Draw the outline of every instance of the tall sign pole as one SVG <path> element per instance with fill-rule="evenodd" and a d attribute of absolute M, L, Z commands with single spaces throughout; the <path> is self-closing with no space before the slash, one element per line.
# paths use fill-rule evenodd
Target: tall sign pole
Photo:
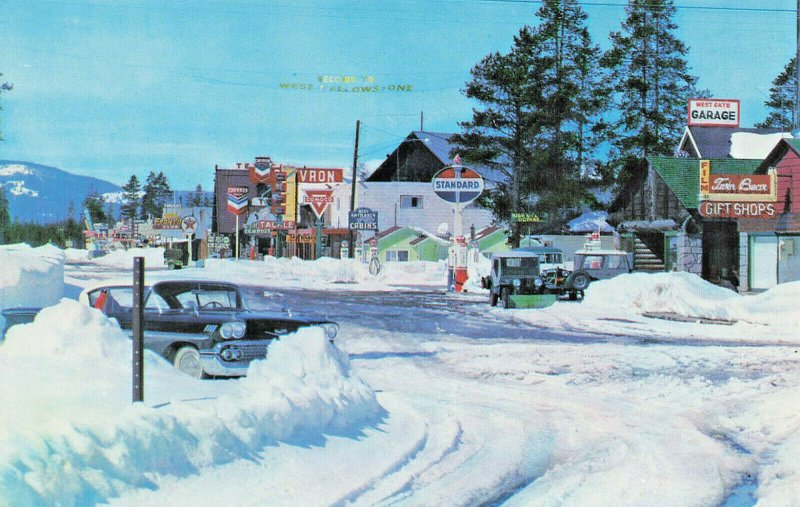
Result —
<path fill-rule="evenodd" d="M 355 209 L 357 175 L 358 150 L 359 144 L 360 120 L 357 120 L 356 124 L 354 153 L 353 160 L 351 186 L 350 210 L 351 214 Z M 354 233 L 351 228 L 348 236 L 350 249 L 349 250 L 349 257 L 354 258 Z"/>

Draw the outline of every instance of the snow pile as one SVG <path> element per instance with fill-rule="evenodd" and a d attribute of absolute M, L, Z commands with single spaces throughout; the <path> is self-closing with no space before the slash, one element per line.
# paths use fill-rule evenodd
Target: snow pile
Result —
<path fill-rule="evenodd" d="M 151 478 L 164 475 L 184 477 L 198 473 L 198 469 L 253 457 L 254 453 L 285 439 L 305 446 L 318 441 L 326 429 L 357 432 L 366 422 L 375 421 L 381 410 L 370 387 L 351 373 L 347 356 L 327 341 L 319 329 L 304 330 L 272 344 L 267 360 L 254 362 L 250 378 L 223 383 L 198 381 L 182 374 L 153 352 L 145 352 L 145 404 L 130 404 L 131 380 L 130 341 L 115 323 L 96 310 L 64 298 L 58 305 L 42 310 L 33 323 L 12 327 L 0 351 L 0 406 L 15 408 L 0 413 L 0 506 L 33 505 L 85 505 L 101 503 L 124 492 L 151 484 Z"/>
<path fill-rule="evenodd" d="M 800 281 L 796 281 L 778 285 L 762 293 L 752 296 L 744 296 L 727 300 L 730 311 L 737 318 L 744 321 L 795 330 L 800 329 L 800 312 L 798 312 L 797 303 L 800 299 Z"/>
<path fill-rule="evenodd" d="M 65 258 L 65 262 L 68 264 L 73 264 L 78 263 L 85 262 L 89 261 L 89 250 L 72 248 L 67 248 L 64 250 Z"/>
<path fill-rule="evenodd" d="M 354 259 L 339 259 L 324 257 L 316 260 L 306 261 L 297 257 L 289 258 L 277 258 L 268 255 L 263 261 L 234 260 L 230 259 L 204 259 L 205 271 L 213 276 L 220 275 L 228 280 L 244 283 L 256 281 L 274 286 L 304 286 L 309 288 L 323 286 L 327 288 L 339 287 L 351 290 L 355 287 L 365 290 L 377 290 L 395 285 L 414 285 L 444 287 L 446 280 L 446 264 L 442 262 L 383 262 L 379 273 L 375 276 L 369 272 L 369 265 Z"/>
<path fill-rule="evenodd" d="M 666 312 L 691 317 L 730 320 L 734 318 L 733 312 L 724 302 L 742 297 L 730 290 L 711 284 L 694 274 L 682 272 L 674 273 L 637 273 L 625 274 L 606 280 L 592 282 L 586 292 L 583 306 L 590 309 L 611 311 L 615 309 L 634 309 L 637 313 L 648 312 Z"/>
<path fill-rule="evenodd" d="M 64 253 L 56 247 L 49 245 L 33 248 L 26 244 L 0 246 L 0 309 L 15 307 L 41 307 L 54 304 L 64 295 Z M 5 325 L 4 320 L 0 316 L 0 330 Z"/>

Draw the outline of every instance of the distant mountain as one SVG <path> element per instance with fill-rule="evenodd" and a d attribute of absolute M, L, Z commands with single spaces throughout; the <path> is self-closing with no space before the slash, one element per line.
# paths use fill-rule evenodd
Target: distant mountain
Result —
<path fill-rule="evenodd" d="M 51 223 L 66 219 L 71 203 L 74 209 L 74 218 L 80 220 L 82 216 L 83 202 L 85 198 L 91 191 L 95 191 L 103 196 L 106 202 L 112 203 L 113 212 L 117 215 L 119 206 L 124 200 L 120 186 L 97 178 L 72 174 L 57 168 L 29 162 L 0 160 L 0 184 L 9 202 L 10 214 L 12 218 L 22 222 Z M 188 205 L 196 192 L 176 190 L 172 203 Z M 201 195 L 210 202 L 213 201 L 213 192 L 205 191 Z"/>
<path fill-rule="evenodd" d="M 31 221 L 39 223 L 51 223 L 67 218 L 71 202 L 75 212 L 74 218 L 79 218 L 84 198 L 93 190 L 101 194 L 106 193 L 120 192 L 121 188 L 117 185 L 97 178 L 72 174 L 57 168 L 29 162 L 0 160 L 0 183 L 9 202 L 10 214 L 12 218 L 22 222 Z"/>

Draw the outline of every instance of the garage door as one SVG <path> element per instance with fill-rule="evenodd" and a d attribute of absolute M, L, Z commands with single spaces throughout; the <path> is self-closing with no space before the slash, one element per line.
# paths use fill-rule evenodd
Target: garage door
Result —
<path fill-rule="evenodd" d="M 751 236 L 750 262 L 752 278 L 750 284 L 751 288 L 756 289 L 767 289 L 773 287 L 777 284 L 778 241 L 776 236 Z"/>

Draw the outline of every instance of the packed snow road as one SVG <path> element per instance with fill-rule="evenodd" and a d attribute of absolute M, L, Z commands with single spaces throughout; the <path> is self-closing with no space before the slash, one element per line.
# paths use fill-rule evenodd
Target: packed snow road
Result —
<path fill-rule="evenodd" d="M 597 285 L 584 303 L 563 302 L 543 311 L 491 309 L 482 294 L 451 295 L 433 287 L 420 290 L 338 284 L 348 266 L 328 275 L 309 262 L 290 274 L 292 279 L 262 274 L 271 267 L 262 264 L 204 272 L 203 276 L 221 276 L 246 286 L 250 304 L 332 317 L 342 325 L 336 345 L 349 354 L 353 376 L 363 379 L 374 392 L 381 409 L 375 417 L 317 433 L 302 426 L 271 444 L 245 448 L 238 459 L 212 460 L 194 468 L 175 468 L 146 474 L 146 483 L 99 496 L 113 505 L 631 505 L 721 505 L 735 496 L 744 498 L 742 505 L 795 505 L 800 489 L 797 460 L 800 443 L 800 356 L 795 322 L 776 300 L 747 299 L 748 309 L 773 308 L 774 326 L 743 310 L 731 311 L 717 301 L 729 296 L 676 276 L 619 279 L 625 286 Z M 160 392 L 173 390 L 173 411 L 184 403 L 201 414 L 207 404 L 233 390 L 240 381 L 203 382 L 203 396 L 184 394 L 177 385 L 158 385 L 148 384 Z M 702 315 L 737 319 L 731 326 L 662 322 L 640 316 L 647 304 L 673 311 L 703 311 Z M 247 417 L 225 422 L 234 428 L 252 426 Z M 634 298 L 643 293 L 649 299 L 620 302 L 620 295 Z M 83 267 L 70 278 L 80 281 Z M 190 276 L 188 271 L 169 276 Z"/>

